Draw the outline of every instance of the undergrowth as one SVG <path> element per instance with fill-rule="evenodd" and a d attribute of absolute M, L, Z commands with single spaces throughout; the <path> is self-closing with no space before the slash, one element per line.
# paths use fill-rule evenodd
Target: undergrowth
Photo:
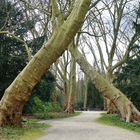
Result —
<path fill-rule="evenodd" d="M 63 118 L 71 117 L 75 116 L 80 115 L 80 112 L 71 113 L 67 114 L 69 113 L 59 112 L 50 112 L 48 113 L 43 113 L 37 114 L 36 113 L 37 119 L 50 119 Z"/>

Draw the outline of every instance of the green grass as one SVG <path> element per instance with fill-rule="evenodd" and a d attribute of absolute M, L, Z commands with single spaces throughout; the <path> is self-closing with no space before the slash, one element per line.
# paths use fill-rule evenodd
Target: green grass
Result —
<path fill-rule="evenodd" d="M 36 114 L 37 119 L 51 119 L 62 118 L 66 118 L 76 116 L 82 114 L 80 112 L 70 113 L 70 114 L 62 112 L 50 112 L 48 113 L 44 113 Z"/>
<path fill-rule="evenodd" d="M 50 113 L 52 112 L 48 113 L 42 113 L 30 116 L 33 117 L 37 118 L 36 119 L 32 119 L 24 118 L 22 120 L 24 123 L 23 127 L 19 127 L 9 126 L 0 127 L 0 140 L 34 140 L 34 139 L 43 135 L 47 133 L 43 132 L 44 129 L 50 127 L 50 125 L 46 124 L 39 123 L 37 122 L 41 119 L 50 119 L 61 118 L 65 118 L 79 115 L 81 113 L 79 112 L 78 112 L 71 114 L 66 113 L 62 112 L 57 113 L 55 112 Z"/>
<path fill-rule="evenodd" d="M 44 134 L 43 130 L 44 128 L 48 128 L 50 126 L 46 124 L 41 124 L 36 121 L 38 120 L 31 119 L 33 120 L 25 119 L 24 118 L 24 123 L 23 127 L 6 126 L 0 128 L 0 139 L 3 140 L 31 140 L 40 136 Z"/>
<path fill-rule="evenodd" d="M 135 132 L 140 133 L 140 123 L 129 123 L 122 120 L 116 115 L 102 113 L 101 115 L 103 115 L 101 117 L 96 120 L 96 122 L 101 123 L 107 125 L 114 126 L 130 130 Z"/>

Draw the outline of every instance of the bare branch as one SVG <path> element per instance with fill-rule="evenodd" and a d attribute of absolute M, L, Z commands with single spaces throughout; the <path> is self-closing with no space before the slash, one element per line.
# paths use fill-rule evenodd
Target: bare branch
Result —
<path fill-rule="evenodd" d="M 0 34 L 7 34 L 11 36 L 18 41 L 24 44 L 26 52 L 28 56 L 28 60 L 30 61 L 32 57 L 31 53 L 26 42 L 13 34 L 14 33 L 10 33 L 9 31 L 0 31 Z"/>

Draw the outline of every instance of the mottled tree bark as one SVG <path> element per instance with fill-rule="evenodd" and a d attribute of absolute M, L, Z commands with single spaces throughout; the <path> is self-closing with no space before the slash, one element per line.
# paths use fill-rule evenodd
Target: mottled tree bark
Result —
<path fill-rule="evenodd" d="M 106 105 L 107 109 L 107 113 L 109 114 L 113 114 L 118 113 L 118 109 L 116 107 L 109 99 L 105 98 L 107 105 L 106 103 L 107 107 Z M 113 72 L 111 68 L 109 68 L 106 75 L 106 79 L 108 80 L 110 84 L 113 84 L 113 78 L 114 80 L 113 76 Z"/>
<path fill-rule="evenodd" d="M 73 55 L 76 61 L 80 66 L 83 71 L 89 78 L 101 94 L 102 96 L 107 98 L 116 106 L 119 111 L 120 115 L 121 115 L 122 119 L 128 122 L 132 121 L 130 122 L 140 121 L 140 113 L 135 107 L 131 101 L 118 89 L 116 88 L 112 85 L 104 78 L 93 68 L 76 48 L 71 48 L 70 50 L 72 55 Z"/>
<path fill-rule="evenodd" d="M 74 37 L 76 33 L 80 28 L 84 20 L 85 14 L 87 13 L 90 2 L 90 0 L 76 0 L 75 4 L 71 13 L 67 19 L 61 26 L 58 31 L 53 34 L 51 38 L 35 55 L 28 64 L 21 72 L 12 83 L 6 90 L 4 95 L 0 102 L 0 126 L 6 124 L 11 124 L 18 125 L 20 124 L 21 114 L 24 105 L 28 100 L 31 94 L 31 92 L 33 88 L 38 82 L 41 78 L 48 70 L 52 64 L 53 63 L 57 60 L 68 47 L 68 46 Z"/>

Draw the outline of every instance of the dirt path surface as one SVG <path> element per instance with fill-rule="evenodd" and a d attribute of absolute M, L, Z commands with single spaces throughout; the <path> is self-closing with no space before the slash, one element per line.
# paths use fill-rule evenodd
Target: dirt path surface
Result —
<path fill-rule="evenodd" d="M 140 135 L 136 133 L 123 129 L 115 127 L 107 126 L 100 124 L 96 123 L 95 120 L 97 118 L 100 116 L 100 112 L 83 112 L 81 115 L 74 117 L 62 119 L 50 120 L 42 121 L 52 125 L 53 126 L 46 130 L 48 134 L 47 135 L 40 138 L 37 140 L 140 140 Z"/>

